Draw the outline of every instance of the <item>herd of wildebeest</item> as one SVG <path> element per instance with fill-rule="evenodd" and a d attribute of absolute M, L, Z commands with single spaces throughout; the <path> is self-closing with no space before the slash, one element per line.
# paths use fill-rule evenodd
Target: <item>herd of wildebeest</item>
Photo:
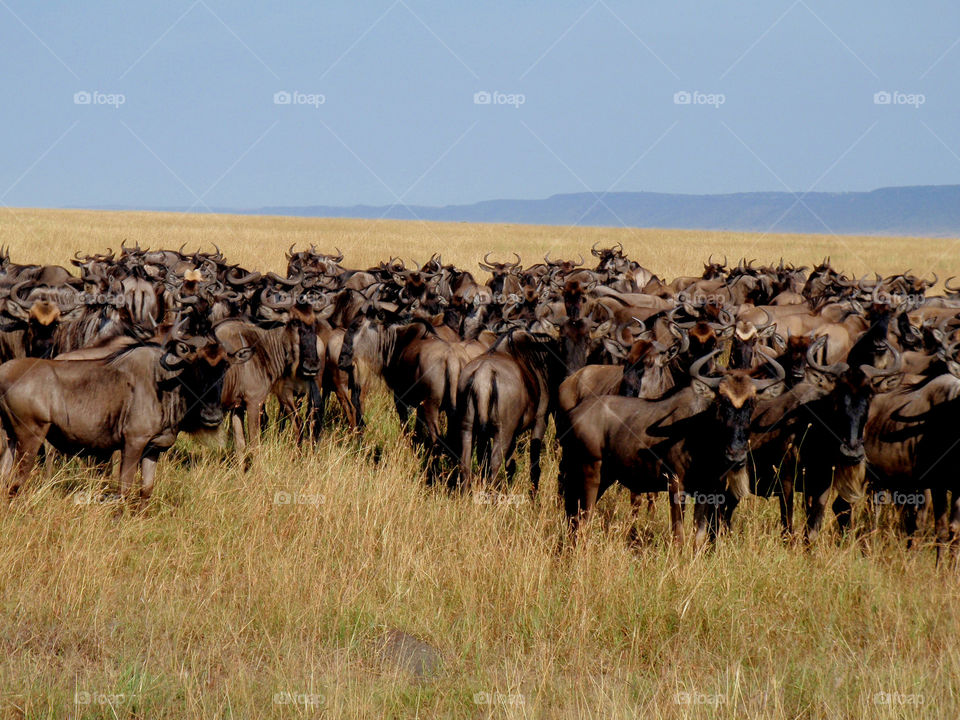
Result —
<path fill-rule="evenodd" d="M 499 487 L 513 479 L 517 440 L 529 431 L 531 493 L 537 493 L 547 421 L 554 419 L 559 460 L 558 492 L 574 531 L 607 488 L 618 482 L 630 491 L 634 510 L 667 491 L 673 537 L 682 542 L 684 505 L 692 502 L 697 546 L 728 525 L 739 501 L 751 493 L 779 499 L 783 533 L 793 535 L 793 494 L 802 493 L 807 541 L 816 539 L 829 501 L 841 530 L 851 526 L 855 508 L 893 504 L 907 537 L 932 522 L 939 552 L 960 542 L 960 342 L 960 288 L 909 273 L 851 278 L 824 261 L 811 268 L 708 260 L 701 275 L 665 281 L 626 256 L 619 246 L 591 249 L 597 264 L 550 258 L 528 267 L 483 258 L 484 278 L 434 257 L 411 268 L 396 257 L 364 270 L 344 268 L 342 255 L 290 247 L 286 276 L 231 265 L 221 253 L 123 248 L 119 253 L 74 256 L 78 275 L 61 266 L 17 264 L 0 251 L 0 388 L 1 472 L 11 496 L 21 487 L 40 453 L 91 456 L 103 462 L 120 451 L 120 496 L 139 505 L 150 499 L 158 456 L 173 445 L 178 434 L 219 428 L 228 413 L 237 451 L 256 455 L 269 397 L 275 396 L 281 433 L 316 439 L 330 422 L 344 423 L 362 436 L 365 395 L 377 377 L 388 387 L 404 427 L 421 453 L 427 478 L 456 488 Z M 342 412 L 325 407 L 332 392 Z"/>

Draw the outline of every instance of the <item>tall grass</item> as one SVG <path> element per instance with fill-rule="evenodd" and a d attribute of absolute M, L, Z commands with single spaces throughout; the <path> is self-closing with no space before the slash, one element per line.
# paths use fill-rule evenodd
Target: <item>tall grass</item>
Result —
<path fill-rule="evenodd" d="M 375 393 L 368 409 L 368 431 L 362 442 L 332 422 L 319 444 L 300 444 L 270 428 L 258 464 L 246 472 L 231 452 L 184 438 L 161 461 L 155 495 L 146 511 L 136 515 L 101 497 L 112 482 L 74 459 L 37 473 L 14 502 L 0 506 L 0 716 L 17 718 L 354 717 L 702 717 L 877 718 L 954 716 L 960 704 L 958 575 L 934 565 L 930 547 L 907 550 L 889 522 L 873 536 L 839 538 L 829 531 L 812 551 L 780 540 L 775 502 L 751 497 L 737 509 L 734 532 L 700 555 L 670 546 L 664 498 L 651 518 L 643 510 L 633 533 L 625 493 L 610 491 L 582 542 L 571 546 L 555 498 L 556 459 L 548 436 L 542 493 L 536 503 L 526 500 L 526 463 L 501 502 L 428 486 L 417 456 L 383 393 Z M 350 262 L 369 263 L 396 253 L 423 258 L 438 246 L 461 264 L 487 247 L 545 248 L 559 229 L 385 223 L 125 214 L 18 211 L 20 225 L 0 213 L 15 260 L 64 261 L 74 249 L 93 250 L 127 241 L 166 246 L 217 242 L 228 255 L 251 266 L 280 268 L 284 243 L 340 244 Z M 688 233 L 682 251 L 665 241 L 651 263 L 624 240 L 628 250 L 656 270 L 691 271 L 714 241 L 731 249 L 756 238 Z M 382 639 L 391 629 L 409 633 L 436 649 L 442 658 L 434 673 L 420 677 L 382 653 Z M 902 252 L 889 240 L 861 239 L 862 252 Z M 916 241 L 915 258 L 933 258 L 946 241 Z M 575 246 L 580 249 L 616 231 L 578 230 Z M 820 254 L 821 239 L 796 237 L 809 246 L 789 258 Z M 26 225 L 42 242 L 31 247 L 17 229 Z M 368 231 L 373 247 L 350 244 Z M 903 256 L 877 268 L 904 267 Z"/>

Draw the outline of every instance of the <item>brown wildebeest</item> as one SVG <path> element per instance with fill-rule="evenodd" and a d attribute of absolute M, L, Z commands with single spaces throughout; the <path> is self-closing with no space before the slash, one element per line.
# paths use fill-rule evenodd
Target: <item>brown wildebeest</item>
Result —
<path fill-rule="evenodd" d="M 107 461 L 115 450 L 121 450 L 120 489 L 123 499 L 129 499 L 138 467 L 142 475 L 140 498 L 145 502 L 151 495 L 158 456 L 173 444 L 179 431 L 215 427 L 222 421 L 220 393 L 227 368 L 250 358 L 251 349 L 223 343 L 217 336 L 183 337 L 176 327 L 162 343 L 139 343 L 121 350 L 106 358 L 91 360 L 61 360 L 27 359 L 13 360 L 0 367 L 0 414 L 6 445 L 0 465 L 0 476 L 5 477 L 12 471 L 7 493 L 15 494 L 32 468 L 40 445 L 45 439 L 62 454 L 84 454 Z"/>
<path fill-rule="evenodd" d="M 956 479 L 956 468 L 960 462 L 960 446 L 957 442 L 956 428 L 960 411 L 960 370 L 954 347 L 942 368 L 946 372 L 924 376 L 914 376 L 898 390 L 878 397 L 871 407 L 865 435 L 865 445 L 869 476 L 873 479 L 875 490 L 921 496 L 927 488 L 931 491 L 936 529 L 938 562 L 947 547 L 954 555 L 960 545 L 960 484 Z M 907 514 L 909 534 L 915 529 L 915 511 Z"/>
<path fill-rule="evenodd" d="M 282 378 L 296 376 L 305 381 L 312 381 L 321 369 L 314 312 L 311 306 L 295 304 L 292 296 L 275 301 L 270 300 L 275 321 L 280 324 L 269 329 L 241 320 L 225 320 L 218 325 L 218 336 L 237 346 L 244 346 L 253 348 L 253 357 L 249 362 L 231 368 L 224 379 L 222 400 L 224 409 L 232 411 L 232 425 L 235 444 L 239 452 L 243 452 L 247 445 L 258 446 L 260 438 L 261 410 L 267 398 Z M 245 441 L 243 429 L 244 415 L 247 421 L 247 433 Z"/>

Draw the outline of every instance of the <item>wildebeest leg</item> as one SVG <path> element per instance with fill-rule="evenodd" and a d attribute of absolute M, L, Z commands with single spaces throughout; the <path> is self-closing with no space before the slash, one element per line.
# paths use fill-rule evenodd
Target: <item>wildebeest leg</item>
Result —
<path fill-rule="evenodd" d="M 236 451 L 240 454 L 244 453 L 246 449 L 246 444 L 243 425 L 244 415 L 244 411 L 241 407 L 232 411 L 231 418 L 231 424 Z"/>
<path fill-rule="evenodd" d="M 807 493 L 805 497 L 805 503 L 807 512 L 806 523 L 806 540 L 808 544 L 814 543 L 818 537 L 822 524 L 826 506 L 830 491 L 829 485 L 819 496 L 815 496 L 811 493 Z"/>
<path fill-rule="evenodd" d="M 682 547 L 683 542 L 684 498 L 679 479 L 676 475 L 669 475 L 668 482 L 669 514 L 673 539 L 677 547 Z"/>
<path fill-rule="evenodd" d="M 140 466 L 142 482 L 141 483 L 140 498 L 142 504 L 146 504 L 149 500 L 153 490 L 155 478 L 156 468 L 159 456 L 159 452 L 155 450 L 151 450 L 143 455 Z"/>
<path fill-rule="evenodd" d="M 913 505 L 906 505 L 901 520 L 904 533 L 907 538 L 907 547 L 909 550 L 913 546 L 917 529 L 919 512 L 918 508 Z"/>
<path fill-rule="evenodd" d="M 48 443 L 44 442 L 41 447 L 43 454 L 44 477 L 48 479 L 52 477 L 54 472 L 54 465 L 55 449 Z"/>
<path fill-rule="evenodd" d="M 146 443 L 127 440 L 125 443 L 121 453 L 120 474 L 120 492 L 122 500 L 126 503 L 130 500 L 132 489 L 136 479 L 136 474 L 141 462 Z"/>
<path fill-rule="evenodd" d="M 30 427 L 24 427 L 25 431 L 17 437 L 14 448 L 14 467 L 13 476 L 8 487 L 8 497 L 16 494 L 33 467 L 40 447 L 49 429 L 49 424 Z"/>
<path fill-rule="evenodd" d="M 546 432 L 546 418 L 536 422 L 533 428 L 530 444 L 530 472 L 532 488 L 532 496 L 535 497 L 539 489 L 539 485 L 541 476 L 541 457 L 544 437 Z"/>
<path fill-rule="evenodd" d="M 459 466 L 461 483 L 468 489 L 472 486 L 472 465 L 473 443 L 474 415 L 474 408 L 472 403 L 467 403 L 460 425 L 460 461 Z"/>
<path fill-rule="evenodd" d="M 485 472 L 485 479 L 496 481 L 500 476 L 506 462 L 512 455 L 514 440 L 513 433 L 509 431 L 502 423 L 497 428 L 492 440 L 491 445 L 489 462 Z"/>
<path fill-rule="evenodd" d="M 724 528 L 728 530 L 732 527 L 732 516 L 735 509 L 739 503 L 739 499 L 731 493 L 727 492 L 722 495 L 724 501 L 722 507 L 717 507 L 717 513 L 722 520 Z"/>
<path fill-rule="evenodd" d="M 698 551 L 703 548 L 708 538 L 708 506 L 703 502 L 697 499 L 694 504 L 694 527 L 695 531 L 694 538 L 694 550 Z"/>
<path fill-rule="evenodd" d="M 322 373 L 319 373 L 314 381 L 309 383 L 309 388 L 307 417 L 312 439 L 319 439 L 321 432 L 324 418 L 323 417 L 328 395 L 321 386 L 322 380 Z"/>
<path fill-rule="evenodd" d="M 261 413 L 263 406 L 263 399 L 248 405 L 247 417 L 248 427 L 248 444 L 251 450 L 255 452 L 260 447 L 260 429 Z"/>
<path fill-rule="evenodd" d="M 566 506 L 568 517 L 573 518 L 573 526 L 575 533 L 590 519 L 597 502 L 601 480 L 601 460 L 582 465 L 582 482 L 578 487 L 572 488 L 568 486 L 567 491 Z"/>
<path fill-rule="evenodd" d="M 852 523 L 852 507 L 850 503 L 844 499 L 838 496 L 832 504 L 832 508 L 835 515 L 838 527 L 844 536 Z"/>
<path fill-rule="evenodd" d="M 784 538 L 788 539 L 793 537 L 793 513 L 794 491 L 794 481 L 792 477 L 785 477 L 781 473 L 781 486 L 778 498 L 780 507 L 781 525 L 781 531 Z"/>

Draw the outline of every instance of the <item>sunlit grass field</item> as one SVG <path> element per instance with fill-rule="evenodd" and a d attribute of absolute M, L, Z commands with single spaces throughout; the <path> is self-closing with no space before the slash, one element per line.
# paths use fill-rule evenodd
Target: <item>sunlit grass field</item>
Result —
<path fill-rule="evenodd" d="M 497 504 L 428 487 L 419 461 L 384 394 L 373 395 L 362 441 L 341 429 L 331 408 L 331 425 L 318 445 L 298 444 L 271 427 L 255 468 L 245 471 L 231 451 L 184 438 L 161 461 L 152 504 L 139 516 L 95 500 L 108 480 L 74 459 L 37 473 L 15 502 L 0 504 L 0 718 L 524 717 L 537 718 L 843 718 L 956 717 L 960 708 L 960 574 L 935 566 L 929 542 L 908 552 L 888 521 L 874 537 L 840 539 L 828 532 L 811 551 L 780 541 L 775 502 L 751 497 L 738 508 L 733 533 L 699 556 L 668 544 L 666 499 L 631 532 L 625 493 L 609 492 L 585 541 L 570 548 L 555 497 L 556 456 L 548 450 L 541 499 L 531 504 L 521 483 Z M 849 272 L 959 272 L 954 241 L 678 231 L 6 209 L 0 212 L 0 237 L 16 262 L 67 262 L 75 250 L 100 251 L 120 244 L 211 249 L 213 243 L 244 266 L 284 271 L 287 247 L 342 248 L 348 266 L 364 267 L 393 256 L 423 261 L 438 250 L 446 260 L 471 268 L 490 249 L 500 258 L 516 250 L 527 264 L 550 254 L 589 257 L 590 245 L 622 242 L 627 254 L 664 277 L 698 272 L 708 253 L 810 264 L 827 255 Z M 430 672 L 416 673 L 384 641 L 393 630 L 407 633 L 434 649 Z M 519 483 L 526 477 L 525 448 L 521 447 Z"/>

